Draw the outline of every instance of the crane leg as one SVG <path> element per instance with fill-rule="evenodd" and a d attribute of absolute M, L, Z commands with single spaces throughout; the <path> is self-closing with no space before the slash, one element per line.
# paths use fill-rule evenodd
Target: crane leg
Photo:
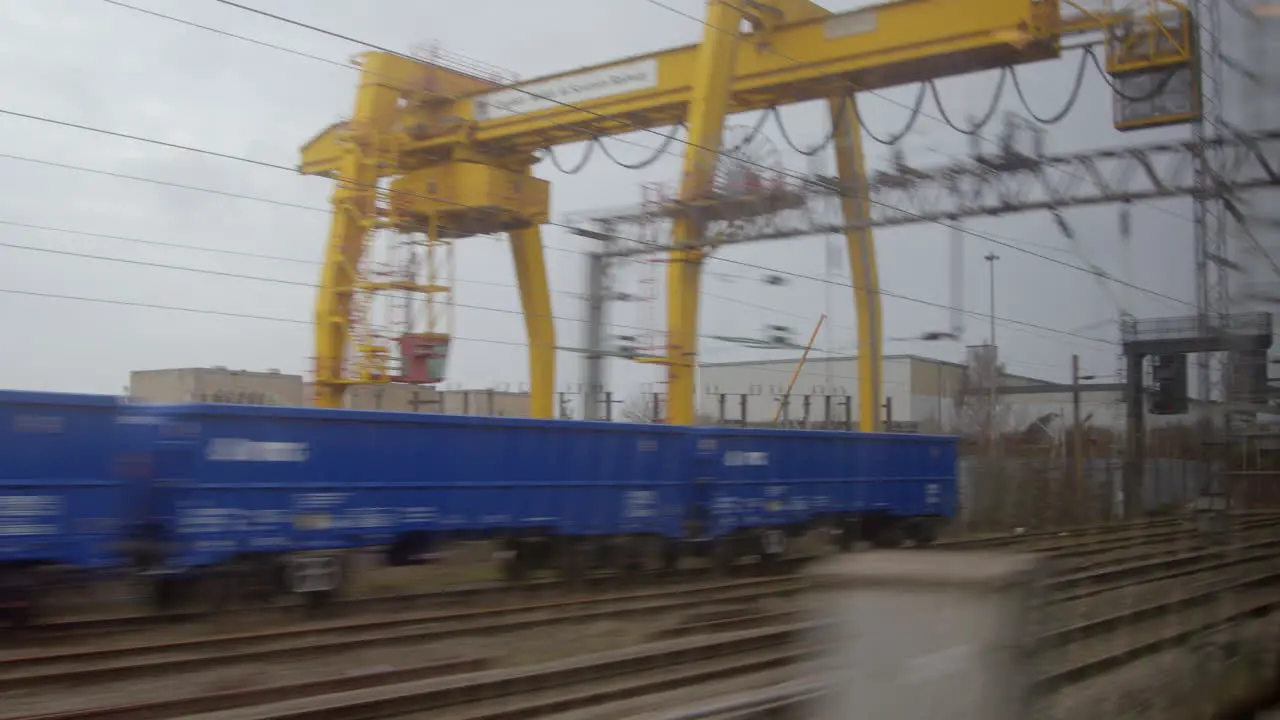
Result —
<path fill-rule="evenodd" d="M 514 263 L 528 338 L 530 374 L 531 418 L 553 418 L 553 393 L 555 377 L 555 335 L 543 248 L 539 227 L 535 226 L 510 232 L 510 237 Z"/>
<path fill-rule="evenodd" d="M 698 49 L 692 79 L 693 93 L 687 116 L 689 142 L 684 155 L 681 196 L 685 201 L 695 201 L 705 196 L 711 188 L 721 145 L 724 118 L 728 110 L 740 24 L 742 15 L 726 0 L 709 0 L 703 41 Z M 685 214 L 674 221 L 674 248 L 668 266 L 667 353 L 668 401 L 667 422 L 678 425 L 695 424 L 697 331 L 700 273 L 703 256 L 702 250 L 680 247 L 701 240 L 705 224 Z"/>
<path fill-rule="evenodd" d="M 338 182 L 332 200 L 334 209 L 315 308 L 315 404 L 320 407 L 341 408 L 345 390 L 344 367 L 352 321 L 351 308 L 357 268 L 365 247 L 367 235 L 375 220 L 376 183 L 379 177 L 379 166 L 386 160 L 379 156 L 379 134 L 391 127 L 399 93 L 380 79 L 388 74 L 393 57 L 374 54 L 365 64 L 340 168 Z"/>
<path fill-rule="evenodd" d="M 697 326 L 701 267 L 704 253 L 696 248 L 671 251 L 667 271 L 668 293 L 667 321 L 668 331 L 667 357 L 668 393 L 667 422 L 679 425 L 690 425 L 696 422 L 694 403 L 696 390 L 695 361 L 697 350 Z"/>
<path fill-rule="evenodd" d="M 882 388 L 882 342 L 883 334 L 880 289 L 873 231 L 869 226 L 845 230 L 854 295 L 857 324 L 857 352 L 859 397 L 859 429 L 864 432 L 874 432 L 880 429 L 880 412 Z M 843 187 L 855 189 L 841 200 L 844 221 L 846 226 L 871 219 L 871 204 L 865 188 L 869 188 L 865 168 L 860 125 L 855 111 L 856 99 L 852 95 L 828 100 L 833 126 L 838 173 Z"/>

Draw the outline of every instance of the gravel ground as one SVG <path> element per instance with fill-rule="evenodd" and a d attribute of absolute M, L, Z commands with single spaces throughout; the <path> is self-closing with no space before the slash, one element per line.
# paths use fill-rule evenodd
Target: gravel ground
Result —
<path fill-rule="evenodd" d="M 1206 550 L 1206 546 L 1193 535 L 1181 537 L 1141 546 L 1122 548 L 1075 558 L 1057 558 L 1053 559 L 1054 565 L 1064 571 L 1086 571 L 1091 568 L 1099 568 L 1125 563 L 1153 560 Z M 1260 535 L 1245 535 L 1249 539 L 1261 539 Z"/>
<path fill-rule="evenodd" d="M 1280 616 L 1238 623 L 1228 631 L 1220 631 L 1198 643 L 1152 656 L 1109 673 L 1071 686 L 1040 701 L 1030 716 L 1047 720 L 1063 720 L 1092 717 L 1120 720 L 1200 720 L 1211 715 L 1206 709 L 1220 706 L 1225 698 L 1240 695 L 1242 690 L 1266 681 L 1267 671 L 1274 673 L 1280 649 Z"/>
<path fill-rule="evenodd" d="M 196 639 L 228 634 L 244 634 L 284 628 L 318 628 L 376 618 L 391 619 L 443 612 L 516 607 L 611 595 L 673 590 L 686 586 L 696 588 L 704 584 L 722 582 L 729 579 L 706 578 L 695 582 L 656 582 L 644 578 L 632 584 L 593 585 L 578 592 L 571 591 L 563 586 L 539 586 L 447 598 L 417 599 L 410 603 L 348 608 L 337 605 L 320 617 L 309 617 L 300 606 L 256 607 L 243 611 L 180 621 L 168 624 L 141 625 L 126 629 L 115 629 L 68 635 L 42 635 L 38 628 L 27 635 L 11 636 L 0 650 L 0 659 L 70 651 L 81 648 L 100 648 L 123 647 Z M 674 594 L 663 599 L 675 599 Z"/>
<path fill-rule="evenodd" d="M 754 673 L 737 677 L 738 683 L 728 680 L 715 681 L 679 688 L 679 681 L 672 678 L 673 670 L 682 675 L 694 669 L 702 670 L 739 662 L 766 659 L 774 662 L 771 651 L 758 650 L 731 657 L 722 657 L 694 662 L 677 668 L 661 667 L 576 684 L 571 688 L 544 689 L 496 699 L 469 703 L 453 708 L 403 716 L 425 720 L 464 720 L 496 711 L 519 712 L 528 704 L 555 701 L 571 694 L 616 690 L 639 683 L 658 681 L 664 686 L 678 689 L 646 694 L 629 700 L 604 703 L 592 708 L 559 713 L 553 717 L 573 716 L 579 711 L 594 719 L 630 717 L 637 713 L 664 707 L 675 707 L 707 698 L 708 693 L 740 691 L 752 687 L 741 682 L 752 675 L 756 682 L 783 682 L 794 677 L 786 672 L 794 667 L 777 663 L 766 673 Z"/>
<path fill-rule="evenodd" d="M 713 682 L 704 683 L 695 686 L 602 705 L 598 707 L 571 711 L 548 716 L 545 720 L 614 720 L 676 709 L 686 708 L 711 702 L 715 699 L 726 699 L 735 695 L 787 682 L 803 676 L 809 668 L 800 664 Z"/>
<path fill-rule="evenodd" d="M 461 637 L 426 643 L 409 639 L 403 644 L 353 650 L 327 656 L 244 663 L 229 667 L 168 674 L 162 679 L 126 679 L 79 687 L 73 693 L 47 688 L 7 693 L 0 717 L 141 702 L 301 682 L 372 671 L 410 667 L 458 657 L 493 657 L 496 667 L 531 664 L 596 652 L 631 647 L 645 642 L 657 630 L 680 622 L 680 614 L 646 617 L 601 620 L 572 624 L 553 624 L 539 628 L 493 636 Z M 761 603 L 761 608 L 779 605 Z"/>
<path fill-rule="evenodd" d="M 457 543 L 442 562 L 424 566 L 386 567 L 376 553 L 348 553 L 352 581 L 343 591 L 351 597 L 363 597 L 429 591 L 498 580 L 497 564 L 491 561 L 492 547 L 486 542 Z M 134 614 L 150 612 L 148 601 L 149 585 L 142 580 L 122 579 L 72 584 L 54 592 L 42 611 L 47 619 L 77 619 L 119 614 Z"/>
<path fill-rule="evenodd" d="M 1252 563 L 1159 581 L 1148 582 L 1104 592 L 1079 600 L 1052 604 L 1045 607 L 1041 617 L 1043 627 L 1048 631 L 1131 610 L 1172 598 L 1204 591 L 1238 580 L 1271 571 L 1280 570 L 1280 561 L 1261 559 Z M 1229 601 L 1232 591 L 1224 591 L 1222 601 Z"/>

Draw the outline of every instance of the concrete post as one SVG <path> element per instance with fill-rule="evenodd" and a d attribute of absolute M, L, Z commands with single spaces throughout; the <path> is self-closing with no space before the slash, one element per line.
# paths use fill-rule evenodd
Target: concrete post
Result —
<path fill-rule="evenodd" d="M 881 551 L 841 556 L 821 562 L 809 571 L 816 581 L 809 612 L 820 622 L 830 689 L 819 702 L 815 720 L 906 719 L 946 717 L 951 720 L 1021 720 L 1029 716 L 1029 638 L 1034 637 L 1031 612 L 1035 584 L 1042 562 L 1034 556 L 1001 553 L 922 550 L 909 552 Z"/>
<path fill-rule="evenodd" d="M 1146 460 L 1146 447 L 1144 375 L 1144 355 L 1137 353 L 1126 353 L 1126 383 L 1125 400 L 1127 405 L 1126 452 L 1123 468 L 1122 486 L 1124 495 L 1123 514 L 1126 519 L 1137 519 L 1141 517 L 1143 501 L 1142 494 Z"/>
<path fill-rule="evenodd" d="M 604 381 L 604 320 L 606 296 L 606 259 L 599 253 L 590 253 L 587 257 L 587 306 L 585 336 L 584 377 L 586 397 L 583 404 L 585 420 L 601 420 L 601 404 Z"/>

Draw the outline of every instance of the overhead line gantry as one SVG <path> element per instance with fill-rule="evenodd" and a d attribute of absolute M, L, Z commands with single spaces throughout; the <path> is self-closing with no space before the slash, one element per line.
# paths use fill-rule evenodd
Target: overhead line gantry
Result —
<path fill-rule="evenodd" d="M 315 403 L 337 408 L 348 384 L 431 379 L 420 360 L 448 342 L 438 334 L 409 332 L 399 338 L 383 338 L 362 325 L 369 294 L 390 290 L 433 298 L 447 290 L 436 283 L 403 279 L 391 284 L 368 281 L 360 268 L 373 231 L 380 228 L 424 236 L 427 247 L 476 234 L 508 233 L 528 332 L 532 415 L 552 418 L 556 347 L 539 225 L 549 222 L 549 183 L 532 174 L 538 151 L 556 145 L 684 123 L 688 128 L 672 245 L 667 251 L 667 344 L 663 358 L 668 384 L 668 423 L 693 423 L 698 294 L 706 228 L 716 212 L 713 188 L 725 119 L 732 114 L 813 100 L 828 101 L 840 187 L 852 189 L 840 194 L 857 315 L 860 429 L 877 430 L 883 336 L 871 212 L 854 93 L 1057 58 L 1066 34 L 1102 31 L 1107 45 L 1107 72 L 1120 79 L 1193 68 L 1193 27 L 1187 9 L 1173 0 L 1141 0 L 1126 12 L 1082 13 L 1064 19 L 1056 0 L 909 0 L 834 14 L 807 0 L 708 0 L 702 42 L 514 84 L 486 72 L 381 51 L 366 53 L 352 118 L 328 128 L 303 147 L 300 171 L 335 178 L 334 212 L 316 308 Z M 1126 122 L 1128 127 L 1191 120 L 1199 108 L 1185 108 Z M 399 340 L 401 369 L 395 372 L 389 340 Z"/>

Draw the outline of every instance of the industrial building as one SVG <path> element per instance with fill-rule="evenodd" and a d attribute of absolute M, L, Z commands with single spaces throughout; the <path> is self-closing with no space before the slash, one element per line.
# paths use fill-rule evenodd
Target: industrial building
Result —
<path fill-rule="evenodd" d="M 131 371 L 128 392 L 130 397 L 143 402 L 156 403 L 211 402 L 218 403 L 264 405 L 299 406 L 306 402 L 306 393 L 302 377 L 273 370 L 262 372 L 230 369 L 220 366 L 202 368 L 183 368 Z"/>
<path fill-rule="evenodd" d="M 345 407 L 352 409 L 403 412 L 422 412 L 458 415 L 477 415 L 507 417 L 530 417 L 530 394 L 496 389 L 448 389 L 440 390 L 433 387 L 399 383 L 384 383 L 375 385 L 363 385 L 350 388 L 344 398 Z M 308 394 L 310 398 L 310 385 L 307 383 Z"/>
<path fill-rule="evenodd" d="M 968 365 L 914 355 L 894 355 L 884 357 L 882 386 L 883 416 L 891 429 L 907 431 L 962 433 L 969 428 L 963 398 L 981 390 Z M 713 363 L 700 365 L 701 413 L 704 422 L 742 422 L 744 406 L 747 425 L 772 424 L 800 358 L 774 360 Z M 811 357 L 801 366 L 780 421 L 791 426 L 839 425 L 857 417 L 858 368 L 855 356 Z M 1070 418 L 1073 397 L 1068 386 L 1043 379 L 1000 372 L 998 396 L 999 417 L 1006 430 L 1016 430 L 1046 419 Z M 1123 422 L 1123 397 L 1111 383 L 1101 381 L 1081 394 L 1081 414 L 1094 426 L 1120 427 Z"/>
<path fill-rule="evenodd" d="M 311 404 L 312 386 L 300 376 L 273 370 L 263 372 L 210 367 L 206 368 L 183 368 L 135 371 L 130 374 L 129 396 L 139 401 L 157 403 L 208 402 L 237 404 L 302 406 Z M 344 406 L 351 409 L 515 417 L 530 417 L 530 401 L 528 393 L 497 389 L 445 389 L 397 383 L 374 384 L 351 387 L 344 397 Z"/>

